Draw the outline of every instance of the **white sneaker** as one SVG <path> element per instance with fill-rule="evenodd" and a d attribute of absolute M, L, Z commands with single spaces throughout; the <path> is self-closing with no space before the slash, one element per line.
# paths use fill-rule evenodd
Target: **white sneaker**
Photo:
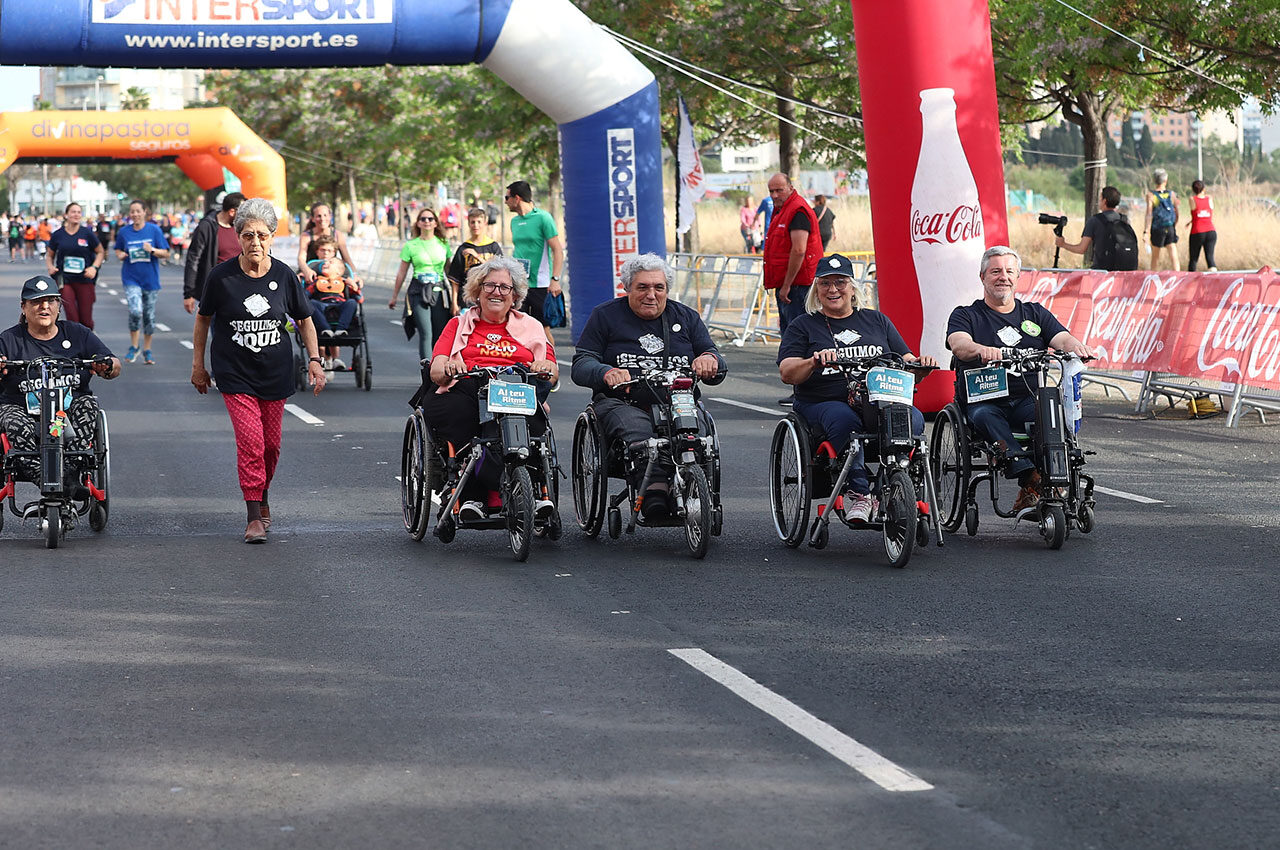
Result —
<path fill-rule="evenodd" d="M 850 493 L 845 493 L 843 510 L 846 520 L 854 522 L 870 522 L 875 510 L 876 504 L 875 499 L 869 494 Z"/>
<path fill-rule="evenodd" d="M 338 370 L 345 370 L 347 367 L 343 360 L 335 357 L 331 361 L 331 369 Z"/>
<path fill-rule="evenodd" d="M 479 501 L 475 500 L 471 500 L 463 503 L 458 514 L 459 519 L 464 520 L 483 520 L 486 516 L 483 504 Z"/>
<path fill-rule="evenodd" d="M 320 335 L 326 337 L 332 337 L 335 335 L 333 330 L 328 328 L 320 330 Z"/>
<path fill-rule="evenodd" d="M 539 520 L 549 519 L 553 514 L 555 507 L 553 503 L 549 500 L 540 498 L 535 501 L 535 518 Z"/>

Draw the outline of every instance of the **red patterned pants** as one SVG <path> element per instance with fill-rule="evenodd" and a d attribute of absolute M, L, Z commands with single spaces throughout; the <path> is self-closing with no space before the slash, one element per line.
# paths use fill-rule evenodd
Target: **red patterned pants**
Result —
<path fill-rule="evenodd" d="M 222 397 L 230 415 L 235 435 L 237 451 L 237 466 L 240 485 L 246 501 L 261 501 L 263 492 L 269 487 L 280 455 L 282 420 L 285 400 L 266 401 L 247 394 L 223 393 Z"/>

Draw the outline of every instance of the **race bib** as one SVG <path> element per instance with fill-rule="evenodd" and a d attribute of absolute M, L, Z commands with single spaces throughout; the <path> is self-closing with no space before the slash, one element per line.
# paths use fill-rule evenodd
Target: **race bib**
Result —
<path fill-rule="evenodd" d="M 130 263 L 149 262 L 151 258 L 143 243 L 130 243 L 128 249 L 128 258 Z"/>
<path fill-rule="evenodd" d="M 63 257 L 63 272 L 71 274 L 80 274 L 84 272 L 86 265 L 85 258 L 76 256 Z"/>
<path fill-rule="evenodd" d="M 1008 397 L 1007 372 L 1003 367 L 989 367 L 979 369 L 972 369 L 964 372 L 967 401 L 972 403 L 997 398 Z"/>
<path fill-rule="evenodd" d="M 494 380 L 489 382 L 487 400 L 489 414 L 503 413 L 525 415 L 533 415 L 537 409 L 536 386 L 529 384 Z"/>
<path fill-rule="evenodd" d="M 866 385 L 869 401 L 876 402 L 912 404 L 915 378 L 913 373 L 903 370 L 884 367 L 876 367 L 867 372 Z"/>

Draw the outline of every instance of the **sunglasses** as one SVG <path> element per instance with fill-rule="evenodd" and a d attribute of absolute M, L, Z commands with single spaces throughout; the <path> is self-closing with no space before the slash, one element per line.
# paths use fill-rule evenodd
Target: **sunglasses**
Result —
<path fill-rule="evenodd" d="M 436 221 L 436 218 L 429 216 L 422 216 L 417 220 L 420 222 L 429 222 Z"/>

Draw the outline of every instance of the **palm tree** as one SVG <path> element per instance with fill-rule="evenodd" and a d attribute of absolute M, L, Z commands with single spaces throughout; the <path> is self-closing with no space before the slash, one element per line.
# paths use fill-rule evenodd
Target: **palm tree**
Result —
<path fill-rule="evenodd" d="M 150 94 L 141 88 L 136 87 L 130 87 L 124 91 L 120 98 L 120 106 L 122 110 L 146 110 L 150 108 Z"/>

